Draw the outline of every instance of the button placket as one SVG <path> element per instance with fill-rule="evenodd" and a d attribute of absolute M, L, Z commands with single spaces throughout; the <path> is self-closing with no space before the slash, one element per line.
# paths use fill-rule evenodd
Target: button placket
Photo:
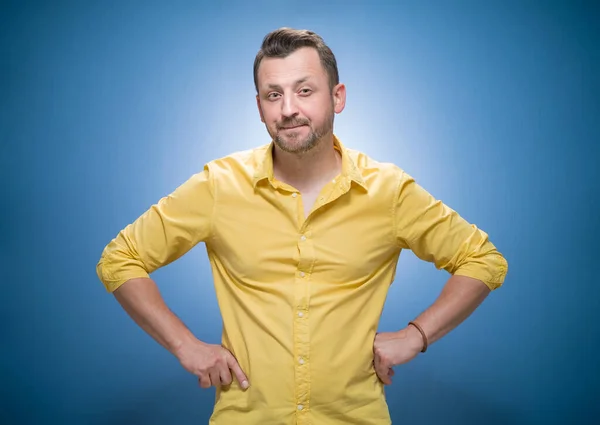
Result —
<path fill-rule="evenodd" d="M 299 259 L 296 271 L 296 278 L 294 282 L 294 305 L 296 312 L 294 319 L 294 341 L 295 365 L 295 400 L 297 407 L 298 421 L 302 418 L 306 420 L 309 409 L 310 385 L 310 364 L 309 360 L 310 340 L 308 321 L 310 290 L 310 277 L 314 261 L 314 249 L 311 237 L 311 232 L 305 223 L 298 235 L 297 244 L 299 252 Z"/>

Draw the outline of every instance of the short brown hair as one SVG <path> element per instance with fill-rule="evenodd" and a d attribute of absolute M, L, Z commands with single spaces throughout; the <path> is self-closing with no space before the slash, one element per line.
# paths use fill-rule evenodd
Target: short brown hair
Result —
<path fill-rule="evenodd" d="M 254 61 L 254 82 L 257 93 L 258 91 L 258 68 L 263 58 L 284 58 L 292 53 L 302 47 L 311 47 L 317 50 L 322 65 L 328 74 L 330 87 L 332 88 L 339 83 L 339 77 L 336 59 L 332 51 L 318 34 L 308 30 L 299 30 L 285 27 L 273 31 L 266 35 Z"/>

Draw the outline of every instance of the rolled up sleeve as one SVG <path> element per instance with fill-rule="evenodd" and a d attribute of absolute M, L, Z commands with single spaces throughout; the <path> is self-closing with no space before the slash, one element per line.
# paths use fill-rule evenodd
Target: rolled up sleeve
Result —
<path fill-rule="evenodd" d="M 194 175 L 168 195 L 162 198 L 133 222 L 120 231 L 114 239 L 105 247 L 97 264 L 96 273 L 108 292 L 112 292 L 128 280 L 141 277 L 148 277 L 154 271 L 178 259 L 200 242 L 205 241 L 211 236 L 215 202 L 214 189 L 208 166 L 205 166 L 203 171 Z"/>
<path fill-rule="evenodd" d="M 507 261 L 490 241 L 487 234 L 475 225 L 469 223 L 456 212 L 424 190 L 410 175 L 400 171 L 398 188 L 394 208 L 396 239 L 401 248 L 412 250 L 418 258 L 433 263 L 439 269 L 443 269 L 454 275 L 462 275 L 480 280 L 493 290 L 503 285 L 508 268 Z"/>

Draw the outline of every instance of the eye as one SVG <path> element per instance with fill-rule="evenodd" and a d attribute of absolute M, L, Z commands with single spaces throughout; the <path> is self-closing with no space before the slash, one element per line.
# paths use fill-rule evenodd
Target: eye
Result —
<path fill-rule="evenodd" d="M 302 95 L 309 95 L 312 91 L 312 90 L 308 88 L 305 88 L 301 89 L 299 93 Z"/>
<path fill-rule="evenodd" d="M 272 92 L 267 95 L 267 99 L 272 100 L 276 100 L 279 96 L 280 94 L 276 92 Z"/>

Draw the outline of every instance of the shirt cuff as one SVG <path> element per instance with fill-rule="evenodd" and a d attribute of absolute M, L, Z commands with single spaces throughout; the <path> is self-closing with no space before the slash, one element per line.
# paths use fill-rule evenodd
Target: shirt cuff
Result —
<path fill-rule="evenodd" d="M 483 262 L 474 261 L 463 264 L 452 274 L 469 277 L 482 281 L 490 290 L 494 290 L 500 287 L 504 282 L 508 269 L 508 264 L 505 258 L 500 254 L 496 254 L 491 259 L 487 259 Z"/>
<path fill-rule="evenodd" d="M 99 278 L 108 293 L 112 293 L 124 283 L 129 280 L 135 278 L 149 278 L 149 275 L 146 270 L 138 266 L 131 266 L 128 268 L 120 269 L 116 275 L 111 271 L 111 267 L 104 260 L 100 260 L 96 267 L 96 271 Z"/>

